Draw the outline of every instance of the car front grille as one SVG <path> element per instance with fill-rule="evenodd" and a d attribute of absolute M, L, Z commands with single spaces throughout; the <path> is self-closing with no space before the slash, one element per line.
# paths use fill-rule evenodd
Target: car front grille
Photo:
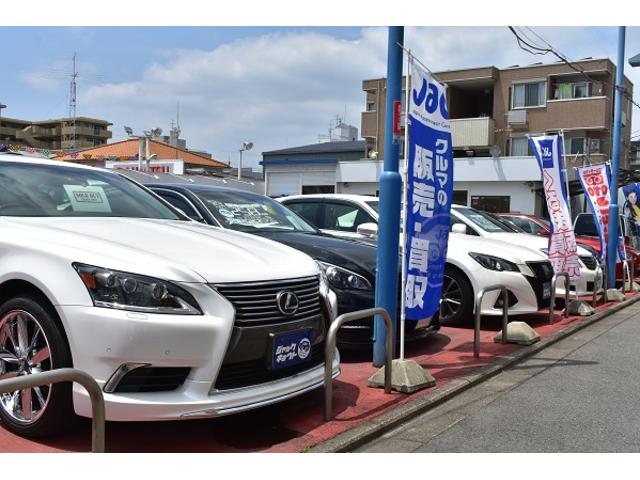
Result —
<path fill-rule="evenodd" d="M 316 367 L 324 362 L 324 342 L 313 346 L 311 352 L 311 360 L 291 367 L 274 370 L 267 369 L 264 359 L 253 360 L 231 364 L 223 364 L 217 377 L 214 388 L 217 390 L 226 390 L 251 386 L 281 379 Z"/>
<path fill-rule="evenodd" d="M 528 262 L 527 264 L 535 274 L 534 278 L 527 276 L 526 277 L 535 293 L 539 309 L 540 308 L 549 306 L 550 298 L 545 299 L 543 294 L 544 292 L 544 284 L 546 283 L 550 284 L 553 277 L 553 268 L 550 261 L 544 261 L 540 262 Z"/>
<path fill-rule="evenodd" d="M 579 256 L 580 259 L 589 270 L 596 270 L 598 263 L 596 258 L 592 255 L 583 255 Z"/>
<path fill-rule="evenodd" d="M 217 291 L 233 304 L 236 313 L 235 318 L 235 324 L 239 326 L 249 326 L 275 324 L 307 319 L 322 315 L 321 302 L 319 291 L 319 280 L 316 276 L 293 279 L 257 282 L 231 283 L 212 285 Z M 298 311 L 291 315 L 286 315 L 281 312 L 277 303 L 278 293 L 288 291 L 293 293 L 297 296 L 299 303 Z"/>

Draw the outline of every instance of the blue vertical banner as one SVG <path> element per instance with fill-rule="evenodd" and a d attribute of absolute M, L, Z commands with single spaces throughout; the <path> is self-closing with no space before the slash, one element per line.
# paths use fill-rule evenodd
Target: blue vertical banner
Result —
<path fill-rule="evenodd" d="M 411 86 L 409 109 L 409 145 L 406 186 L 405 213 L 405 271 L 404 312 L 406 320 L 416 321 L 433 316 L 439 307 L 447 252 L 450 226 L 450 214 L 453 192 L 453 160 L 451 128 L 447 109 L 446 88 L 438 82 L 410 56 Z"/>
<path fill-rule="evenodd" d="M 564 173 L 564 158 L 562 141 L 560 135 L 549 135 L 545 136 L 530 137 L 529 141 L 537 159 L 541 170 L 543 187 L 550 218 L 551 230 L 549 241 L 548 256 L 555 272 L 566 272 L 573 281 L 580 277 L 580 266 L 577 253 L 577 246 L 568 204 L 568 195 Z"/>

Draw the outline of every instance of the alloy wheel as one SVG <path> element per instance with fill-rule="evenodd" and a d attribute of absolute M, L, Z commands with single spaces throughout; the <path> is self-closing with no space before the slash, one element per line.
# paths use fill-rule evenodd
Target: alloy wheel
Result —
<path fill-rule="evenodd" d="M 451 277 L 445 275 L 443 279 L 443 284 L 440 307 L 440 317 L 441 321 L 446 321 L 456 316 L 462 307 L 463 299 L 463 294 L 461 286 Z"/>
<path fill-rule="evenodd" d="M 51 370 L 51 358 L 48 340 L 41 325 L 33 315 L 23 310 L 10 310 L 0 320 L 0 380 Z M 0 408 L 14 420 L 21 424 L 28 425 L 37 421 L 44 412 L 49 401 L 51 385 L 24 389 L 0 395 Z"/>

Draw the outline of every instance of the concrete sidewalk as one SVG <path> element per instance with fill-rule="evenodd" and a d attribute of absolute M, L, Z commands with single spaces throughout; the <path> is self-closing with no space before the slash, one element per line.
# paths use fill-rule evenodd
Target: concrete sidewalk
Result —
<path fill-rule="evenodd" d="M 403 424 L 356 450 L 363 452 L 640 452 L 640 422 L 638 396 L 640 373 L 638 366 L 638 340 L 640 336 L 640 304 L 635 304 L 601 320 L 550 346 L 526 360 L 483 382 L 445 403 Z"/>

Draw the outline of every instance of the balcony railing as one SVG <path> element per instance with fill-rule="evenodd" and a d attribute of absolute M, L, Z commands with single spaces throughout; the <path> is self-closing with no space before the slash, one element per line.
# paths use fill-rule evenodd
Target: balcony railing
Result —
<path fill-rule="evenodd" d="M 494 119 L 486 116 L 481 118 L 472 118 L 452 119 L 451 124 L 453 147 L 458 148 L 488 147 L 494 144 L 495 123 Z"/>

